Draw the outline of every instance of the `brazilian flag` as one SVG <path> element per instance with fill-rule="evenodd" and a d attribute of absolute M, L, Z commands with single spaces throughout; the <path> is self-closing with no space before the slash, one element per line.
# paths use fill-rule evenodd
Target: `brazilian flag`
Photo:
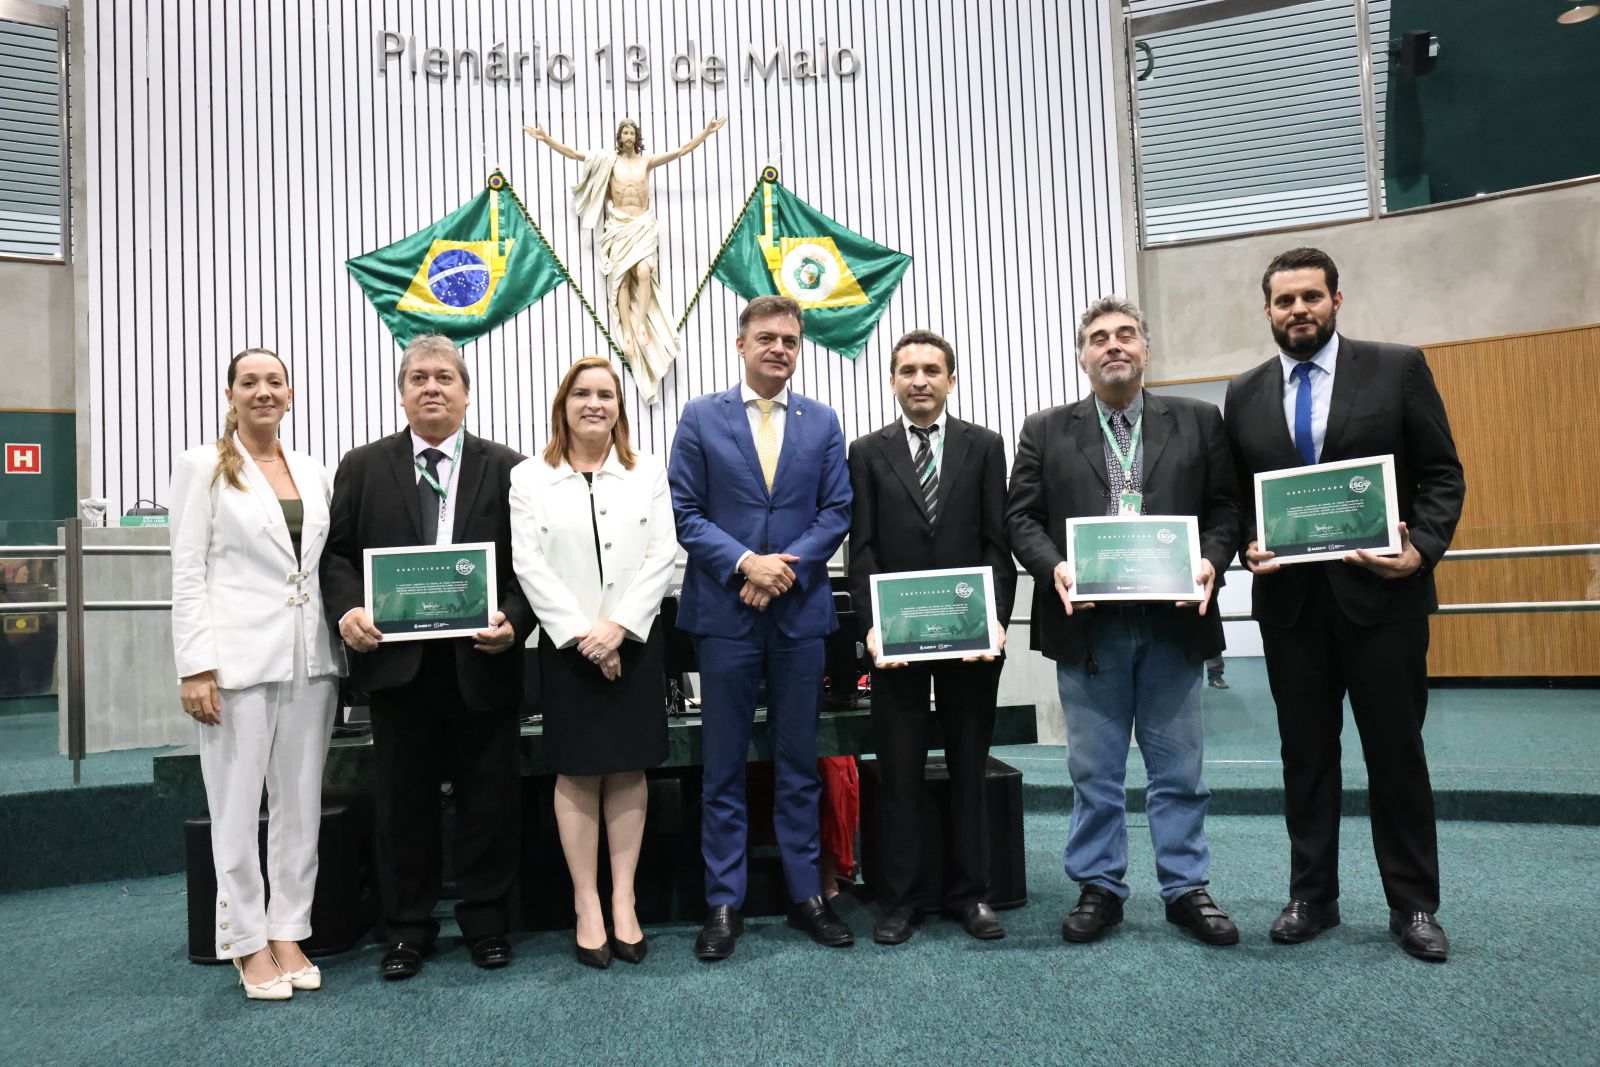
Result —
<path fill-rule="evenodd" d="M 472 201 L 426 228 L 385 247 L 347 261 L 345 265 L 389 329 L 396 342 L 403 346 L 420 333 L 441 333 L 459 345 L 470 342 L 509 319 L 569 279 L 555 255 L 498 169 Z"/>
<path fill-rule="evenodd" d="M 750 300 L 763 295 L 785 295 L 801 305 L 805 336 L 819 344 L 854 360 L 866 343 L 911 261 L 911 257 L 875 242 L 843 226 L 811 207 L 779 183 L 774 168 L 767 168 L 711 272 L 726 286 Z"/>

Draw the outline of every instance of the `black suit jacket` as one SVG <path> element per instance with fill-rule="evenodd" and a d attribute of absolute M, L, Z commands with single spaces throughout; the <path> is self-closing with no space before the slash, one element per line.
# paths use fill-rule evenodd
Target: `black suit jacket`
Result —
<path fill-rule="evenodd" d="M 1360 625 L 1374 625 L 1387 619 L 1424 617 L 1438 606 L 1432 570 L 1450 544 L 1464 501 L 1465 483 L 1443 403 L 1421 350 L 1413 347 L 1354 340 L 1341 335 L 1321 462 L 1394 454 L 1400 516 L 1424 561 L 1420 570 L 1403 579 L 1388 580 L 1359 567 L 1337 561 L 1289 566 L 1274 574 L 1254 577 L 1253 616 L 1260 622 L 1289 627 L 1298 619 L 1312 567 L 1323 566 L 1335 597 L 1345 616 Z M 1231 382 L 1225 398 L 1225 421 L 1240 483 L 1251 503 L 1247 506 L 1241 549 L 1255 538 L 1254 473 L 1301 466 L 1283 408 L 1284 379 L 1278 355 L 1274 357 Z"/>
<path fill-rule="evenodd" d="M 422 544 L 422 528 L 410 429 L 406 429 L 349 452 L 337 468 L 330 507 L 330 529 L 321 564 L 321 588 L 329 625 L 336 631 L 343 614 L 363 604 L 363 550 Z M 499 607 L 517 634 L 512 648 L 494 655 L 475 651 L 470 638 L 452 639 L 463 703 L 476 711 L 520 706 L 523 677 L 523 644 L 536 624 L 512 565 L 508 497 L 511 471 L 524 457 L 506 446 L 465 434 L 455 489 L 454 542 L 495 542 Z M 348 653 L 353 684 L 369 693 L 408 685 L 417 674 L 426 642 L 408 641 L 384 644 L 370 653 Z"/>
<path fill-rule="evenodd" d="M 1066 559 L 1065 528 L 1067 518 L 1104 516 L 1110 491 L 1101 430 L 1092 395 L 1077 402 L 1031 414 L 1022 425 L 1006 508 L 1011 550 L 1034 579 L 1032 646 L 1056 662 L 1081 663 L 1092 647 L 1093 610 L 1066 615 L 1053 583 L 1055 567 Z M 1241 519 L 1234 471 L 1220 412 L 1212 403 L 1145 392 L 1143 417 L 1143 512 L 1152 515 L 1194 515 L 1198 520 L 1201 553 L 1216 569 L 1216 589 L 1221 589 L 1225 570 L 1237 550 Z M 1203 616 L 1194 608 L 1175 609 L 1187 658 L 1195 664 L 1219 653 L 1225 645 L 1214 592 Z"/>
<path fill-rule="evenodd" d="M 854 440 L 847 453 L 854 499 L 847 567 L 853 605 L 862 635 L 872 627 L 870 577 L 877 573 L 990 565 L 993 569 L 996 612 L 1002 627 L 1010 624 L 1017 576 L 1005 535 L 1005 454 L 1001 437 L 987 429 L 947 415 L 941 463 L 937 518 L 929 521 L 902 420 Z"/>

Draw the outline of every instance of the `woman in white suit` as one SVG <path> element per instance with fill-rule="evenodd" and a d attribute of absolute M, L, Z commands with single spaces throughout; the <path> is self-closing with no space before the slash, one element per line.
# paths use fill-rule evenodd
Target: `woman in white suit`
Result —
<path fill-rule="evenodd" d="M 316 461 L 281 446 L 276 433 L 293 396 L 284 362 L 266 349 L 249 349 L 234 357 L 227 368 L 227 418 L 218 442 L 190 450 L 176 459 L 171 495 L 172 625 L 182 708 L 197 721 L 201 763 L 210 810 L 217 885 L 215 938 L 218 957 L 232 960 L 250 999 L 280 1000 L 320 985 L 320 973 L 297 944 L 307 937 L 316 873 L 323 768 L 332 729 L 342 658 L 323 618 L 317 567 L 328 526 L 329 485 Z M 263 783 L 268 791 L 269 825 L 267 865 L 272 896 L 267 900 L 258 855 L 258 818 Z"/>
<path fill-rule="evenodd" d="M 666 470 L 658 459 L 632 450 L 618 373 L 607 359 L 587 356 L 567 371 L 553 402 L 551 440 L 542 454 L 513 468 L 510 493 L 513 563 L 522 587 L 539 620 L 540 702 L 546 758 L 556 773 L 555 816 L 574 888 L 577 959 L 591 966 L 606 968 L 614 955 L 630 963 L 641 962 L 647 947 L 635 913 L 634 876 L 641 847 L 646 805 L 645 769 L 659 765 L 668 755 L 662 632 L 653 623 L 672 576 L 677 550 Z M 602 808 L 610 854 L 613 937 L 608 937 L 597 886 L 598 840 Z"/>

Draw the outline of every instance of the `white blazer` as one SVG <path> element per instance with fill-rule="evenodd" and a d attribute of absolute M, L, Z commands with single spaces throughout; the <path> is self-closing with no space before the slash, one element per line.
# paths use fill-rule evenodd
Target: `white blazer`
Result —
<path fill-rule="evenodd" d="M 595 473 L 592 487 L 565 461 L 553 469 L 539 456 L 521 462 L 511 473 L 509 497 L 514 570 L 543 630 L 558 649 L 572 645 L 597 622 L 608 619 L 623 627 L 630 639 L 645 641 L 671 580 L 678 550 L 665 465 L 654 457 L 639 452 L 633 471 L 625 469 L 612 452 L 601 470 Z M 596 525 L 604 563 L 604 582 L 596 555 Z"/>
<path fill-rule="evenodd" d="M 288 528 L 272 487 L 235 435 L 233 442 L 243 456 L 243 492 L 213 478 L 218 455 L 215 444 L 188 450 L 175 460 L 170 500 L 170 537 L 172 561 L 172 625 L 176 668 L 179 678 L 211 670 L 222 688 L 239 689 L 264 683 L 291 681 L 296 634 L 302 642 L 309 676 L 344 674 L 342 655 L 324 618 L 317 566 L 329 528 L 329 485 L 318 463 L 302 453 L 283 449 L 304 506 L 300 561 L 295 559 Z"/>

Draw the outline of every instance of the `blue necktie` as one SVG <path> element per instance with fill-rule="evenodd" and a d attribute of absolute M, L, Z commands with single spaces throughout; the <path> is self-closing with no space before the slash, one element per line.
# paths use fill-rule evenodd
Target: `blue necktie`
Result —
<path fill-rule="evenodd" d="M 1312 390 L 1309 378 L 1313 365 L 1308 362 L 1301 362 L 1294 367 L 1291 375 L 1299 380 L 1295 403 L 1294 432 L 1294 442 L 1303 462 L 1308 465 L 1316 464 L 1316 454 L 1312 423 Z"/>

